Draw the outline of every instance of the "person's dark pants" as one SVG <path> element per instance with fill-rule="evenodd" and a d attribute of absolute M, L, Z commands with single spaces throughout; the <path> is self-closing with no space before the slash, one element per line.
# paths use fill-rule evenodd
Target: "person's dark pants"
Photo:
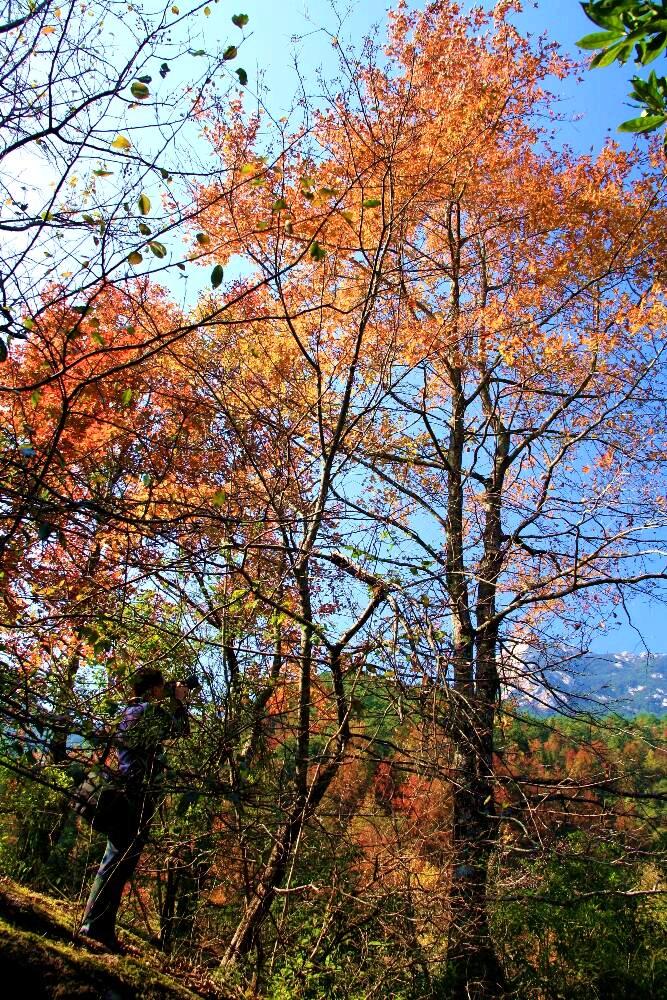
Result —
<path fill-rule="evenodd" d="M 116 942 L 115 923 L 124 888 L 133 876 L 149 833 L 150 823 L 155 810 L 155 803 L 148 797 L 133 798 L 128 796 L 119 801 L 118 808 L 108 831 L 108 840 L 105 853 L 93 884 L 83 916 L 80 932 L 101 941 L 111 943 Z"/>

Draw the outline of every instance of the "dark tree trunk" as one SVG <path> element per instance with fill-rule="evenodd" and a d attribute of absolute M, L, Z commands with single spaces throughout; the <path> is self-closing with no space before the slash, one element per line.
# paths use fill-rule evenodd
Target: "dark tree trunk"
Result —
<path fill-rule="evenodd" d="M 472 1000 L 485 1000 L 502 996 L 505 989 L 504 973 L 496 955 L 490 931 L 487 893 L 489 862 L 495 848 L 497 828 L 493 805 L 493 785 L 488 748 L 490 734 L 484 708 L 478 715 L 473 704 L 468 700 L 464 710 L 465 725 L 458 725 L 458 766 L 454 792 L 453 825 L 453 862 L 448 950 L 448 964 L 455 996 L 468 997 Z"/>

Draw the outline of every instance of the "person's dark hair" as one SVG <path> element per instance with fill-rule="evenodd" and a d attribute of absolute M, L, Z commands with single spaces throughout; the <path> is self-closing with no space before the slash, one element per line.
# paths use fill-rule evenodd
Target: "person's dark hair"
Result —
<path fill-rule="evenodd" d="M 159 669 L 151 668 L 140 668 L 134 675 L 132 679 L 132 689 L 136 697 L 140 697 L 156 685 L 164 684 L 164 678 L 162 673 Z"/>

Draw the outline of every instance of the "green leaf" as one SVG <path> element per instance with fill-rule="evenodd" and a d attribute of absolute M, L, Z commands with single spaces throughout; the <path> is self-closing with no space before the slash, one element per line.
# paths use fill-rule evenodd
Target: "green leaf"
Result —
<path fill-rule="evenodd" d="M 210 244 L 210 236 L 206 233 L 202 232 L 198 232 L 195 237 L 198 244 L 204 246 Z"/>
<path fill-rule="evenodd" d="M 663 31 L 656 34 L 654 38 L 641 44 L 638 48 L 639 61 L 644 65 L 647 65 L 654 61 L 667 46 L 667 32 Z"/>
<path fill-rule="evenodd" d="M 40 390 L 36 389 L 31 393 L 30 399 L 34 407 L 38 406 L 41 399 L 41 394 Z"/>
<path fill-rule="evenodd" d="M 137 206 L 141 215 L 146 216 L 150 212 L 151 204 L 150 200 L 146 194 L 142 192 L 139 197 L 137 201 Z"/>
<path fill-rule="evenodd" d="M 46 541 L 49 537 L 56 529 L 54 525 L 48 522 L 43 522 L 38 525 L 38 536 L 41 541 Z"/>
<path fill-rule="evenodd" d="M 22 319 L 22 324 L 24 328 L 30 331 L 36 329 L 36 324 L 34 320 L 30 317 L 26 317 Z"/>
<path fill-rule="evenodd" d="M 309 248 L 309 254 L 312 259 L 317 262 L 320 262 L 325 259 L 326 253 L 325 249 L 316 241 L 313 241 Z"/>
<path fill-rule="evenodd" d="M 248 23 L 250 17 L 246 14 L 238 14 L 233 16 L 232 16 L 231 20 L 234 25 L 240 28 L 245 27 Z"/>
<path fill-rule="evenodd" d="M 618 132 L 637 133 L 643 133 L 652 131 L 658 128 L 667 122 L 667 115 L 653 115 L 647 114 L 624 122 L 618 126 Z"/>
<path fill-rule="evenodd" d="M 121 395 L 121 404 L 124 406 L 128 406 L 132 398 L 133 393 L 132 389 L 128 387 L 128 388 L 124 389 Z"/>
<path fill-rule="evenodd" d="M 0 338 L 0 363 L 4 363 L 7 359 L 8 355 L 8 351 L 7 346 L 4 339 Z"/>
<path fill-rule="evenodd" d="M 239 68 L 235 71 L 238 77 L 239 82 L 242 86 L 246 86 L 248 82 L 248 76 L 246 71 L 242 68 Z"/>
<path fill-rule="evenodd" d="M 191 49 L 190 51 L 189 49 L 189 54 L 195 57 L 201 57 L 206 55 L 206 53 L 204 49 L 200 49 L 196 50 Z"/>
<path fill-rule="evenodd" d="M 228 61 L 233 59 L 237 57 L 238 51 L 237 46 L 229 45 L 223 53 L 223 60 Z"/>
<path fill-rule="evenodd" d="M 381 205 L 381 199 L 373 198 L 367 198 L 369 199 L 364 199 L 362 203 L 362 207 L 367 208 L 375 208 Z"/>
<path fill-rule="evenodd" d="M 95 176 L 104 177 L 112 176 L 113 172 L 105 169 L 99 168 L 101 169 L 96 169 L 92 172 Z"/>
<path fill-rule="evenodd" d="M 149 244 L 149 248 L 153 255 L 159 259 L 166 257 L 167 251 L 166 247 L 161 243 L 157 241 L 151 241 Z"/>
<path fill-rule="evenodd" d="M 613 45 L 599 53 L 591 60 L 590 68 L 602 68 L 610 65 L 615 61 L 623 64 L 633 49 L 633 42 L 622 41 Z"/>
<path fill-rule="evenodd" d="M 143 260 L 142 254 L 138 251 L 132 251 L 127 257 L 127 261 L 133 266 L 137 266 L 141 264 Z"/>
<path fill-rule="evenodd" d="M 581 5 L 586 15 L 592 22 L 600 27 L 607 28 L 619 28 L 623 29 L 623 23 L 618 9 L 620 5 L 617 1 L 609 9 L 599 8 L 599 4 L 600 0 L 593 0 L 593 2 L 583 3 Z"/>
<path fill-rule="evenodd" d="M 149 226 L 143 222 L 139 224 L 139 232 L 143 235 L 150 235 L 151 231 Z"/>
<path fill-rule="evenodd" d="M 623 37 L 623 30 L 606 30 L 608 31 L 596 32 L 586 35 L 576 42 L 577 47 L 588 50 L 604 48 L 610 43 L 612 43 Z"/>
<path fill-rule="evenodd" d="M 287 203 L 284 198 L 279 198 L 273 203 L 272 208 L 272 212 L 277 212 L 288 209 Z"/>
<path fill-rule="evenodd" d="M 211 273 L 211 284 L 213 289 L 217 289 L 221 284 L 223 280 L 224 274 L 222 265 L 218 264 L 213 269 Z"/>
<path fill-rule="evenodd" d="M 224 489 L 219 489 L 212 495 L 211 501 L 214 507 L 221 507 L 226 503 L 227 499 L 227 495 Z"/>
<path fill-rule="evenodd" d="M 138 100 L 145 100 L 151 95 L 147 84 L 136 79 L 131 85 L 130 90 L 133 97 Z"/>

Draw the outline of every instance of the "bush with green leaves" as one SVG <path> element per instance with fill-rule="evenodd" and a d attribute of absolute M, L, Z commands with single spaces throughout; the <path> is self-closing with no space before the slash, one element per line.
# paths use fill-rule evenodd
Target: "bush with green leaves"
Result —
<path fill-rule="evenodd" d="M 533 999 L 545 997 L 578 1000 L 623 1000 L 630 995 L 639 1000 L 648 1000 L 667 993 L 667 904 L 659 889 L 652 895 L 652 887 L 660 885 L 660 874 L 655 864 L 624 851 L 620 844 L 595 843 L 589 835 L 579 832 L 569 835 L 553 854 L 520 868 L 513 877 L 523 888 L 495 911 L 494 932 L 504 951 L 508 970 L 512 973 L 517 996 Z"/>
<path fill-rule="evenodd" d="M 667 48 L 667 4 L 662 0 L 592 0 L 581 5 L 591 21 L 602 29 L 584 36 L 577 44 L 583 49 L 599 50 L 592 60 L 591 68 L 605 67 L 615 62 L 625 64 L 634 52 L 634 64 L 645 66 L 653 62 Z M 633 88 L 629 95 L 642 110 L 640 115 L 625 121 L 619 127 L 619 132 L 648 133 L 662 127 L 667 121 L 667 78 L 652 70 L 646 79 L 636 75 L 630 80 Z"/>

